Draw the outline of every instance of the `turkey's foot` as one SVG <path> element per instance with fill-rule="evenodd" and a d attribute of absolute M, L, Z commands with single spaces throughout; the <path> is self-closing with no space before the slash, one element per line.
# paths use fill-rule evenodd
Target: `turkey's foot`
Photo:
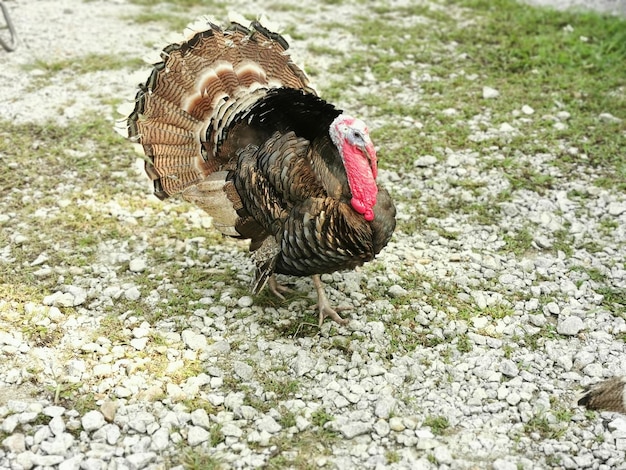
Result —
<path fill-rule="evenodd" d="M 312 278 L 318 297 L 318 301 L 317 305 L 319 312 L 319 319 L 318 326 L 321 328 L 325 318 L 329 317 L 337 323 L 341 325 L 345 325 L 349 323 L 349 319 L 343 319 L 338 313 L 338 311 L 345 310 L 350 310 L 350 308 L 339 308 L 334 309 L 329 302 L 324 290 L 324 286 L 319 275 L 314 275 Z"/>
<path fill-rule="evenodd" d="M 280 299 L 285 301 L 285 298 L 283 294 L 293 292 L 293 290 L 286 286 L 282 285 L 277 282 L 274 274 L 272 274 L 268 280 L 268 287 L 271 293 Z"/>

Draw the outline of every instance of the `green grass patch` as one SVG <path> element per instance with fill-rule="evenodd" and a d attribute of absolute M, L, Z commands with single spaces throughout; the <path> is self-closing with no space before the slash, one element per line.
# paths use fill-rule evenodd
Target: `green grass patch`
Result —
<path fill-rule="evenodd" d="M 449 429 L 450 425 L 448 420 L 445 416 L 439 415 L 433 415 L 425 418 L 423 425 L 431 428 L 431 431 L 436 435 L 441 435 L 446 433 Z"/>
<path fill-rule="evenodd" d="M 542 8 L 534 8 L 509 0 L 458 2 L 448 1 L 449 9 L 431 9 L 419 5 L 400 8 L 381 6 L 379 14 L 362 17 L 347 27 L 369 49 L 355 52 L 334 62 L 330 71 L 340 78 L 323 93 L 332 100 L 340 98 L 364 70 L 369 70 L 378 85 L 376 93 L 359 95 L 358 101 L 378 116 L 410 117 L 422 123 L 421 129 L 398 127 L 397 121 L 379 128 L 373 135 L 381 147 L 381 163 L 407 169 L 417 155 L 431 154 L 438 148 L 471 149 L 490 154 L 495 146 L 506 158 L 498 164 L 515 189 L 546 190 L 555 184 L 554 176 L 540 173 L 527 164 L 516 162 L 518 152 L 530 155 L 556 150 L 552 164 L 568 170 L 581 166 L 599 171 L 598 185 L 622 189 L 626 186 L 626 163 L 619 148 L 626 148 L 626 92 L 626 20 L 591 13 L 559 12 Z M 468 138 L 473 132 L 457 118 L 470 119 L 485 111 L 490 116 L 489 127 L 496 128 L 505 121 L 521 131 L 513 136 L 476 141 Z M 411 15 L 425 18 L 425 24 L 418 23 L 399 32 L 398 23 Z M 522 105 L 530 105 L 536 111 L 527 124 L 517 120 Z M 500 91 L 499 99 L 483 100 L 482 85 L 488 85 Z M 554 126 L 553 117 L 560 111 L 567 111 L 570 116 L 561 127 Z M 453 107 L 458 113 L 451 119 L 441 115 L 441 111 Z M 610 113 L 623 122 L 600 118 L 602 113 Z M 579 149 L 578 155 L 564 151 L 571 146 Z M 318 50 L 319 54 L 336 55 L 336 51 Z M 403 142 L 398 148 L 392 148 L 396 142 Z"/>
<path fill-rule="evenodd" d="M 74 74 L 83 74 L 92 73 L 100 71 L 108 71 L 127 68 L 135 69 L 145 65 L 141 58 L 129 57 L 123 54 L 102 54 L 92 53 L 84 56 L 52 61 L 37 59 L 34 62 L 23 65 L 25 71 L 40 70 L 45 71 L 48 75 L 66 71 L 70 71 Z"/>

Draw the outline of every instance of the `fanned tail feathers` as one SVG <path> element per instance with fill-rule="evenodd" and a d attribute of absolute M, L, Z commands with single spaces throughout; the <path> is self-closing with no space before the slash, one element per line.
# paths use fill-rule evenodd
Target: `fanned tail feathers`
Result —
<path fill-rule="evenodd" d="M 155 193 L 161 199 L 180 193 L 186 198 L 195 202 L 203 187 L 192 190 L 188 188 L 201 184 L 210 173 L 232 169 L 237 161 L 234 152 L 220 152 L 219 146 L 236 118 L 266 94 L 269 89 L 282 87 L 300 89 L 310 93 L 315 93 L 308 85 L 308 78 L 291 60 L 286 51 L 289 45 L 281 36 L 266 29 L 257 22 L 252 22 L 249 28 L 234 22 L 224 30 L 209 20 L 205 19 L 189 28 L 189 40 L 166 47 L 161 54 L 162 61 L 156 64 L 147 82 L 140 86 L 134 109 L 127 121 L 129 137 L 143 146 L 147 158 L 145 170 L 154 181 Z"/>

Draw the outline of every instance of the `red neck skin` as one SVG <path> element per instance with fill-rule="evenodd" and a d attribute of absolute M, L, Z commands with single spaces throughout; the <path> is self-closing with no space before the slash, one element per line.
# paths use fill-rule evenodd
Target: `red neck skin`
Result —
<path fill-rule="evenodd" d="M 372 162 L 371 167 L 369 161 L 363 154 L 361 149 L 344 141 L 342 148 L 344 163 L 350 188 L 352 194 L 351 205 L 356 212 L 363 215 L 366 221 L 372 221 L 374 218 L 373 208 L 376 203 L 378 189 L 375 181 L 377 170 L 375 152 L 373 145 L 368 149 Z"/>

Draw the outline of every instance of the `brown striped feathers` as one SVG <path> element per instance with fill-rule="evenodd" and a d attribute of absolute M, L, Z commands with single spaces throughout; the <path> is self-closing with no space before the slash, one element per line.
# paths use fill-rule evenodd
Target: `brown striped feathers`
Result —
<path fill-rule="evenodd" d="M 578 404 L 592 410 L 617 412 L 626 414 L 626 377 L 614 377 L 587 388 L 582 398 L 579 399 Z"/>
<path fill-rule="evenodd" d="M 214 226 L 225 235 L 248 239 L 256 268 L 254 288 L 255 293 L 268 282 L 272 292 L 282 297 L 283 288 L 274 281 L 274 273 L 313 277 L 318 296 L 320 323 L 326 315 L 341 323 L 345 322 L 329 305 L 319 279 L 320 274 L 353 268 L 373 259 L 389 241 L 395 227 L 395 208 L 388 192 L 377 184 L 377 155 L 366 125 L 318 97 L 303 71 L 295 65 L 287 53 L 288 45 L 284 38 L 254 21 L 247 27 L 235 22 L 223 29 L 208 20 L 199 27 L 196 23 L 188 40 L 165 47 L 145 84 L 140 85 L 133 110 L 127 120 L 129 138 L 142 145 L 146 158 L 146 173 L 153 180 L 155 195 L 162 199 L 178 195 L 202 208 L 213 217 Z"/>

